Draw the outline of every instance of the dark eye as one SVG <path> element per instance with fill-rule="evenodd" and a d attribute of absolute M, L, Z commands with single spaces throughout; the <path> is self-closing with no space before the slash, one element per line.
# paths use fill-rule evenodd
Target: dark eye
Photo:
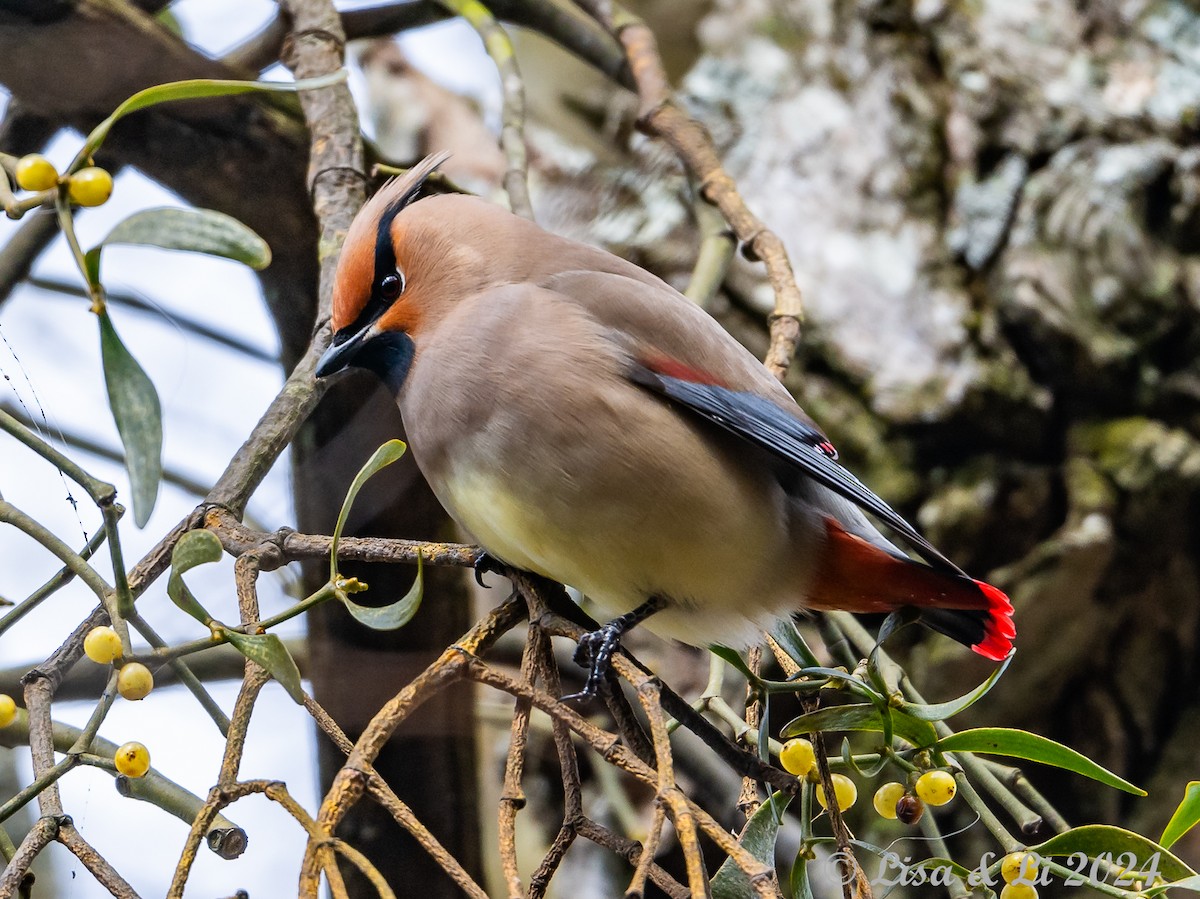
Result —
<path fill-rule="evenodd" d="M 389 301 L 393 301 L 399 297 L 404 287 L 403 276 L 398 272 L 387 275 L 383 278 L 379 285 L 379 293 L 382 298 Z"/>

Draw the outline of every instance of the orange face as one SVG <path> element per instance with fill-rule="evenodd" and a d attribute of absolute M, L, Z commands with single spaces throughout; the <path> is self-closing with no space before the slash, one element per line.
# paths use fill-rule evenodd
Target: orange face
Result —
<path fill-rule="evenodd" d="M 403 279 L 408 275 L 401 261 L 406 240 L 397 218 L 400 212 L 412 199 L 426 178 L 446 156 L 440 154 L 425 159 L 402 176 L 388 183 L 370 199 L 351 224 L 338 263 L 333 294 L 332 325 L 335 334 L 354 325 L 371 306 L 369 313 L 384 329 L 404 329 L 411 324 L 411 303 L 398 292 L 392 295 L 385 280 L 399 272 Z"/>
<path fill-rule="evenodd" d="M 365 208 L 354 221 L 346 239 L 338 264 L 335 279 L 332 308 L 332 326 L 335 333 L 347 327 L 357 319 L 370 300 L 374 281 L 374 248 L 376 229 L 373 223 L 366 219 Z"/>

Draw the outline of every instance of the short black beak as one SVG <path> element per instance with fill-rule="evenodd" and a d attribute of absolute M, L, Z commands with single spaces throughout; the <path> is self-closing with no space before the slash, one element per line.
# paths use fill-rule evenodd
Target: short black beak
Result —
<path fill-rule="evenodd" d="M 353 360 L 365 342 L 370 328 L 370 324 L 355 333 L 350 333 L 347 328 L 334 335 L 333 343 L 320 359 L 315 370 L 315 376 L 319 378 L 326 377 L 342 370 L 353 364 Z"/>

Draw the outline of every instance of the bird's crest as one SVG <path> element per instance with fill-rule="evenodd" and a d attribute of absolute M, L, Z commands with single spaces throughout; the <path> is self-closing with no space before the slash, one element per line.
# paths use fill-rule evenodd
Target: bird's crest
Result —
<path fill-rule="evenodd" d="M 383 207 L 378 216 L 378 227 L 381 232 L 387 228 L 397 213 L 414 200 L 426 181 L 451 155 L 447 150 L 427 156 L 402 174 L 386 182 L 368 203 L 368 207 Z M 369 219 L 375 220 L 376 216 L 370 214 Z"/>
<path fill-rule="evenodd" d="M 391 231 L 394 219 L 403 209 L 414 201 L 427 179 L 451 155 L 444 151 L 426 157 L 401 175 L 387 182 L 368 202 L 352 222 L 343 247 L 334 289 L 333 322 L 335 332 L 356 332 L 379 317 L 391 302 L 377 293 L 383 277 L 396 272 L 397 263 Z"/>

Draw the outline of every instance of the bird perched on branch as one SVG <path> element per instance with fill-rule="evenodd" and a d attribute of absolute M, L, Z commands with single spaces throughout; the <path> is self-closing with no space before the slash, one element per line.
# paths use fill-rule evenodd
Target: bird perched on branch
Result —
<path fill-rule="evenodd" d="M 803 609 L 881 612 L 915 606 L 926 624 L 994 660 L 1004 659 L 1013 645 L 1012 605 L 1001 591 L 966 575 L 837 462 L 835 448 L 774 377 L 707 314 L 657 277 L 609 253 L 559 237 L 480 199 L 456 194 L 417 199 L 424 181 L 445 157 L 429 157 L 377 193 L 355 218 L 342 250 L 333 293 L 333 344 L 318 364 L 318 377 L 355 365 L 376 372 L 397 397 L 414 458 L 444 507 L 496 559 L 576 587 L 616 618 L 581 642 L 581 660 L 592 667 L 585 693 L 593 693 L 622 634 L 636 624 L 695 645 L 746 646 L 778 617 Z M 916 562 L 881 534 L 864 512 L 887 527 L 924 561 Z"/>

